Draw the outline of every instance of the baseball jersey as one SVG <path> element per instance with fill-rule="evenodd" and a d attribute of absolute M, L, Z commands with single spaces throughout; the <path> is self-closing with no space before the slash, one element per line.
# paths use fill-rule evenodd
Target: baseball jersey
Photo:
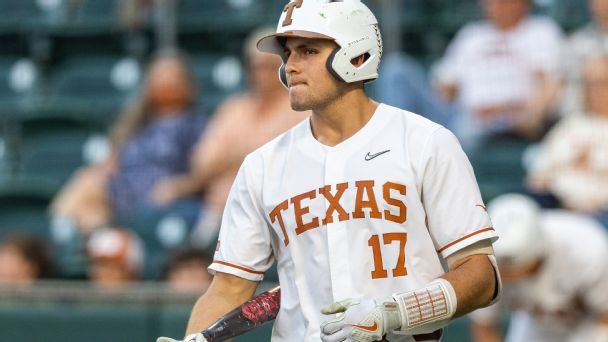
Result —
<path fill-rule="evenodd" d="M 389 106 L 380 104 L 370 120 L 354 135 L 332 148 L 314 139 L 308 119 L 246 157 L 232 188 L 224 213 L 218 246 L 210 270 L 214 272 L 224 272 L 254 281 L 262 281 L 264 273 L 276 260 L 281 288 L 281 308 L 273 328 L 272 341 L 320 341 L 320 323 L 333 317 L 320 314 L 320 308 L 347 298 L 386 298 L 394 293 L 418 289 L 445 272 L 441 259 L 462 248 L 481 240 L 497 238 L 481 198 L 472 168 L 456 139 L 447 129 L 418 115 Z M 401 336 L 390 341 L 410 341 L 411 337 Z"/>
<path fill-rule="evenodd" d="M 509 305 L 515 312 L 511 320 L 507 341 L 590 341 L 594 339 L 580 337 L 589 331 L 589 320 L 597 313 L 608 313 L 608 249 L 608 236 L 601 225 L 588 217 L 561 210 L 543 211 L 540 222 L 545 238 L 546 254 L 542 267 L 538 273 L 531 278 L 510 286 L 506 286 L 502 301 L 490 307 L 478 310 L 471 314 L 471 318 L 480 322 L 494 321 L 498 318 L 502 306 Z"/>

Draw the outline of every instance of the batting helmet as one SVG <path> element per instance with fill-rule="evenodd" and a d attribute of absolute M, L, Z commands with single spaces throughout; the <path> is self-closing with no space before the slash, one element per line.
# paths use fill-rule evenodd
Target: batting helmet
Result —
<path fill-rule="evenodd" d="M 283 58 L 283 64 L 279 70 L 279 75 L 282 83 L 286 85 L 285 72 L 284 42 L 287 37 L 314 38 L 332 40 L 339 46 L 328 59 L 327 64 L 330 73 L 337 79 L 348 83 L 373 80 L 378 77 L 378 69 L 382 53 L 382 41 L 377 20 L 368 7 L 359 0 L 344 0 L 340 1 L 322 0 L 293 0 L 286 5 L 278 22 L 276 33 L 262 38 L 257 44 L 259 51 L 277 54 Z M 367 57 L 364 63 L 357 67 L 350 62 L 355 58 L 363 55 Z"/>
<path fill-rule="evenodd" d="M 487 209 L 495 229 L 499 238 L 494 244 L 494 251 L 499 263 L 503 263 L 515 266 L 523 266 L 541 258 L 545 251 L 543 233 L 540 226 L 540 207 L 531 199 L 523 195 L 517 194 L 505 194 L 497 197 L 488 203 Z"/>

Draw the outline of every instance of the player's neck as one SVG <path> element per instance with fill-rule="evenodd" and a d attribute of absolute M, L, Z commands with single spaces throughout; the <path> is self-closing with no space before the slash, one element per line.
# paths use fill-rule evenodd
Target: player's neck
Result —
<path fill-rule="evenodd" d="M 346 93 L 341 97 L 327 106 L 323 108 L 313 110 L 311 118 L 311 126 L 314 137 L 321 143 L 328 146 L 334 146 L 349 138 L 357 132 L 370 120 L 379 104 L 368 97 L 362 89 L 358 89 Z"/>

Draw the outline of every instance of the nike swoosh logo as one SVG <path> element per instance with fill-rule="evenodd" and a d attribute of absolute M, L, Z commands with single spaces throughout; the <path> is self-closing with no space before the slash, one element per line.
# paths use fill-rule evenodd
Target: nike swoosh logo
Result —
<path fill-rule="evenodd" d="M 391 149 L 379 152 L 372 154 L 369 151 L 365 157 L 365 160 L 368 161 L 373 159 L 381 155 L 390 151 L 390 150 Z"/>
<path fill-rule="evenodd" d="M 474 205 L 480 207 L 481 208 L 485 211 L 487 212 L 487 210 L 485 206 L 478 204 L 476 205 Z"/>
<path fill-rule="evenodd" d="M 375 331 L 378 327 L 378 326 L 377 322 L 374 322 L 374 324 L 370 326 L 358 325 L 352 324 L 353 327 L 362 329 L 368 331 Z"/>

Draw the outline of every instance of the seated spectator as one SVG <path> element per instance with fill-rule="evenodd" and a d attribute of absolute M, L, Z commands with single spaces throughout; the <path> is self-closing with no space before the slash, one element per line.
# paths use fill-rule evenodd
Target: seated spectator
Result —
<path fill-rule="evenodd" d="M 203 118 L 192 111 L 195 98 L 194 82 L 183 57 L 173 52 L 158 54 L 151 62 L 141 94 L 131 103 L 119 117 L 111 132 L 111 150 L 110 157 L 102 163 L 88 167 L 77 173 L 56 198 L 50 208 L 54 215 L 71 218 L 77 226 L 88 232 L 109 222 L 114 218 L 140 216 L 158 212 L 175 211 L 182 213 L 185 218 L 195 221 L 200 209 L 200 200 L 196 198 L 157 202 L 152 195 L 152 189 L 160 180 L 188 172 L 190 154 L 203 128 Z"/>
<path fill-rule="evenodd" d="M 585 112 L 568 116 L 561 120 L 548 134 L 542 143 L 538 158 L 528 177 L 529 183 L 532 189 L 538 192 L 549 192 L 556 196 L 562 206 L 571 209 L 596 214 L 606 225 L 608 222 L 608 165 L 608 57 L 598 57 L 590 59 L 585 65 L 584 72 Z"/>
<path fill-rule="evenodd" d="M 193 152 L 191 172 L 188 176 L 169 178 L 158 185 L 155 190 L 155 198 L 161 203 L 169 202 L 186 195 L 203 190 L 205 195 L 204 200 L 206 206 L 197 226 L 193 242 L 202 247 L 207 247 L 216 240 L 222 213 L 230 188 L 240 166 L 246 155 L 287 130 L 310 115 L 309 112 L 296 112 L 290 108 L 288 93 L 278 79 L 277 71 L 281 64 L 280 59 L 274 55 L 258 52 L 255 46 L 260 37 L 273 33 L 274 30 L 265 29 L 251 34 L 245 44 L 245 57 L 249 78 L 249 90 L 229 99 L 218 108 Z"/>
<path fill-rule="evenodd" d="M 3 238 L 0 242 L 0 284 L 21 285 L 30 284 L 34 282 L 38 279 L 50 277 L 53 267 L 52 257 L 48 246 L 41 240 L 33 236 L 22 233 L 14 233 Z"/>
<path fill-rule="evenodd" d="M 206 270 L 212 261 L 209 256 L 203 249 L 188 248 L 175 250 L 170 256 L 167 266 L 165 279 L 168 287 L 173 290 L 179 292 L 201 294 L 210 284 L 213 276 Z"/>
<path fill-rule="evenodd" d="M 118 228 L 101 228 L 92 233 L 87 243 L 87 255 L 89 259 L 89 279 L 96 285 L 106 288 L 111 288 L 127 284 L 140 279 L 144 263 L 144 252 L 143 245 L 138 236 L 126 230 Z"/>
<path fill-rule="evenodd" d="M 565 45 L 564 53 L 562 59 L 564 78 L 564 90 L 561 103 L 561 115 L 564 116 L 582 112 L 584 108 L 583 81 L 583 69 L 585 61 L 587 58 L 605 54 L 608 49 L 608 0 L 588 0 L 590 10 L 592 17 L 592 21 L 572 34 Z"/>
<path fill-rule="evenodd" d="M 462 28 L 447 49 L 447 53 L 435 72 L 440 91 L 448 101 L 454 101 L 459 105 L 461 112 L 455 120 L 454 130 L 467 150 L 473 149 L 481 144 L 485 138 L 506 133 L 530 138 L 537 138 L 545 128 L 549 115 L 553 110 L 558 87 L 557 73 L 561 40 L 561 31 L 550 19 L 528 16 L 531 6 L 530 0 L 481 0 L 486 17 L 485 21 L 471 23 Z"/>

